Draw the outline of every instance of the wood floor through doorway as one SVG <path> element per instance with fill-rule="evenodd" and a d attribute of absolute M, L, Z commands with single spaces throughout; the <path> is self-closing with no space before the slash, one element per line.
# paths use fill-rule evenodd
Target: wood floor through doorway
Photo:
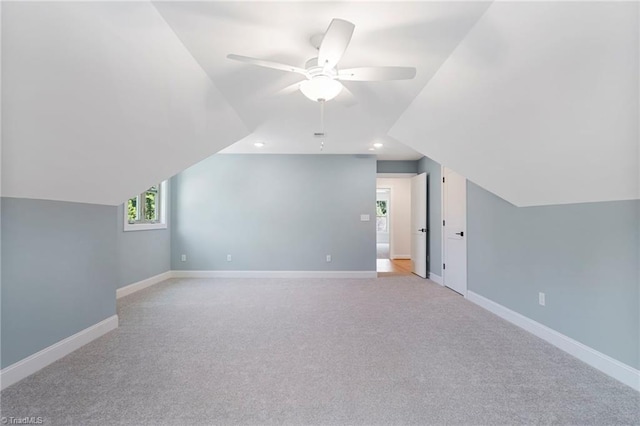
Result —
<path fill-rule="evenodd" d="M 376 271 L 378 272 L 378 276 L 399 275 L 411 275 L 411 259 L 377 259 L 377 266 Z"/>

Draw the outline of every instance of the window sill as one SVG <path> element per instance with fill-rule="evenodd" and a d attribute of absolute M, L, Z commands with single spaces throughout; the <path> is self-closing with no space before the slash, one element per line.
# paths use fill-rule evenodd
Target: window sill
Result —
<path fill-rule="evenodd" d="M 139 231 L 152 230 L 167 229 L 167 223 L 138 223 L 134 224 L 124 223 L 124 232 L 131 231 Z"/>

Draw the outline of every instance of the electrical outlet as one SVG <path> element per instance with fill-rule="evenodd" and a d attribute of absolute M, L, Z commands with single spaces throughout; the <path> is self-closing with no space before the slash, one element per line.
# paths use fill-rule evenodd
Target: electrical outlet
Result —
<path fill-rule="evenodd" d="M 332 259 L 331 255 L 326 255 L 326 262 L 331 262 L 332 260 Z"/>
<path fill-rule="evenodd" d="M 184 262 L 188 259 L 187 258 L 186 254 L 182 254 L 181 257 L 181 261 Z"/>
<path fill-rule="evenodd" d="M 231 262 L 232 261 L 232 257 L 229 253 L 227 256 L 227 262 Z"/>
<path fill-rule="evenodd" d="M 545 293 L 541 292 L 539 292 L 539 303 L 541 306 L 545 306 L 546 302 L 546 298 Z"/>

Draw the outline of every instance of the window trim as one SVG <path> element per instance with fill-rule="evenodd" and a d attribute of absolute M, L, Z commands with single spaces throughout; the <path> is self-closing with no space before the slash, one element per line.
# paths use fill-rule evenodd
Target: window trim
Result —
<path fill-rule="evenodd" d="M 126 232 L 131 231 L 141 231 L 150 230 L 167 229 L 167 208 L 169 192 L 167 179 L 159 184 L 159 196 L 156 201 L 158 206 L 159 216 L 159 220 L 156 222 L 147 222 L 129 223 L 128 210 L 127 206 L 128 204 L 128 200 L 124 205 L 123 212 L 124 226 L 123 230 Z M 138 204 L 140 204 L 142 199 L 141 195 L 145 193 L 146 191 L 137 195 L 138 199 Z"/>

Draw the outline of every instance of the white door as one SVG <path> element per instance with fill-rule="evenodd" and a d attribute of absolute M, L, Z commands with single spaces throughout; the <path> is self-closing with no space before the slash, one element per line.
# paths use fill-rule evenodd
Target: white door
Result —
<path fill-rule="evenodd" d="M 412 178 L 411 183 L 411 260 L 412 272 L 421 277 L 427 278 L 427 176 L 425 172 Z"/>
<path fill-rule="evenodd" d="M 466 178 L 449 169 L 443 167 L 443 216 L 444 222 L 443 239 L 444 243 L 443 264 L 443 279 L 444 285 L 461 294 L 466 296 L 467 288 L 467 257 L 466 240 L 467 236 L 466 229 Z"/>

